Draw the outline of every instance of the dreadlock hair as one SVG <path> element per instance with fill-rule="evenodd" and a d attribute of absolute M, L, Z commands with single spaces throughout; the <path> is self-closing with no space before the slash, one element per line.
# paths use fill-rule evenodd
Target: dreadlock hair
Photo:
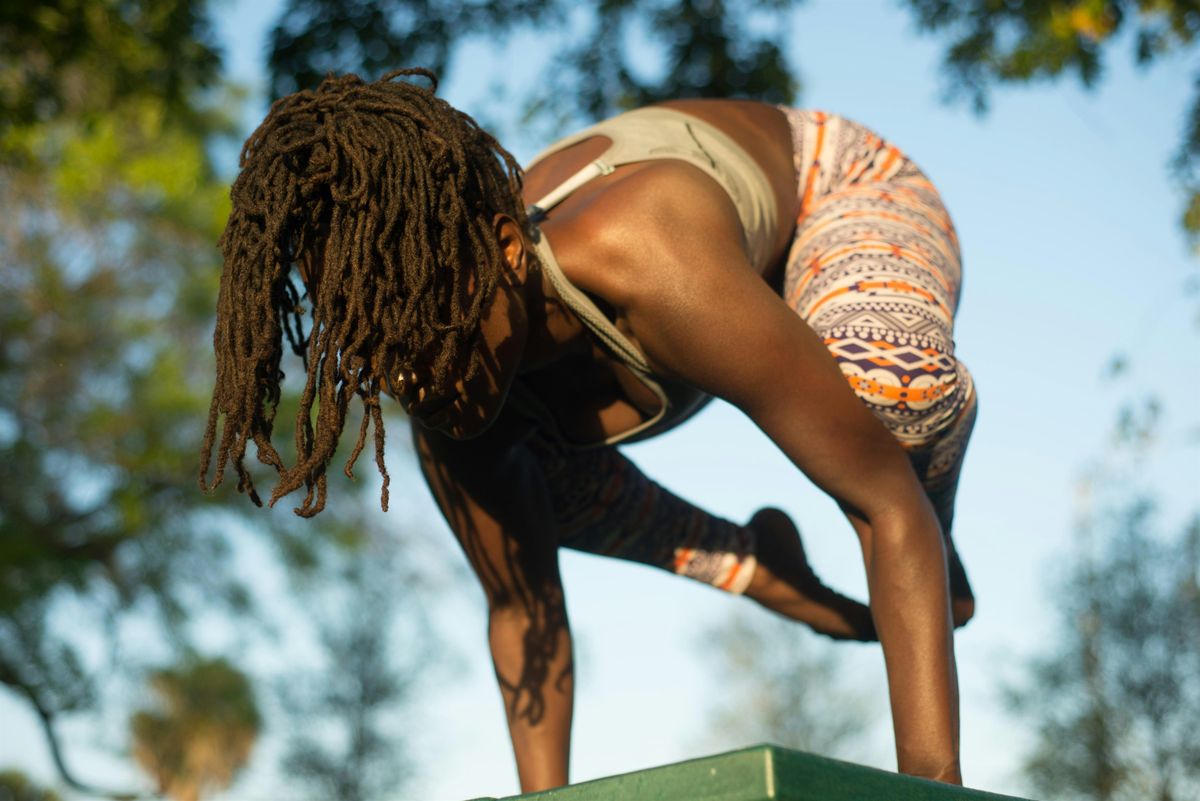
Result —
<path fill-rule="evenodd" d="M 255 441 L 258 459 L 280 473 L 269 505 L 303 485 L 308 493 L 295 513 L 309 518 L 325 508 L 328 469 L 355 394 L 364 408 L 357 440 L 343 470 L 349 478 L 373 423 L 376 464 L 384 480 L 380 505 L 387 510 L 389 477 L 383 459 L 385 436 L 379 396 L 398 375 L 416 375 L 436 395 L 452 389 L 458 377 L 468 381 L 481 367 L 476 341 L 482 313 L 495 290 L 501 253 L 492 228 L 495 213 L 504 213 L 529 228 L 520 199 L 522 173 L 514 158 L 470 117 L 436 96 L 437 78 L 431 71 L 415 68 L 394 71 L 369 84 L 355 75 L 328 76 L 315 91 L 302 91 L 279 99 L 241 149 L 240 172 L 231 189 L 232 209 L 219 245 L 224 258 L 214 338 L 216 381 L 201 452 L 200 483 L 205 490 L 218 486 L 231 459 L 239 479 L 238 488 L 262 505 L 244 461 L 247 441 Z M 296 465 L 287 467 L 270 440 L 280 399 L 282 340 L 284 336 L 308 372 L 295 423 Z M 207 481 L 220 416 L 225 422 L 217 447 L 215 477 Z M 396 77 L 417 75 L 430 80 L 429 89 Z M 305 332 L 303 299 L 312 306 L 311 327 Z M 304 293 L 291 279 L 295 267 Z"/>

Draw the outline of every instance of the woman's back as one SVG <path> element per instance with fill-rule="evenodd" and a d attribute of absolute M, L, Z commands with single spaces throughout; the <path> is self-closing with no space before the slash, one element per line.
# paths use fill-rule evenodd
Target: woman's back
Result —
<path fill-rule="evenodd" d="M 765 201 L 773 208 L 773 219 L 766 249 L 770 256 L 756 266 L 768 279 L 776 271 L 786 250 L 794 224 L 796 207 L 795 168 L 793 163 L 790 131 L 784 114 L 776 107 L 758 102 L 729 100 L 679 100 L 653 107 L 681 112 L 711 126 L 728 137 L 757 167 L 767 184 Z M 592 230 L 609 227 L 585 213 L 597 199 L 620 186 L 623 192 L 644 192 L 643 182 L 668 184 L 681 173 L 678 162 L 650 155 L 658 160 L 641 161 L 619 167 L 610 175 L 599 176 L 574 191 L 555 212 L 548 229 L 561 228 L 570 236 L 570 222 L 582 215 Z M 527 203 L 535 203 L 560 186 L 592 161 L 604 155 L 614 145 L 608 136 L 595 136 L 551 152 L 527 169 L 524 195 Z M 629 210 L 630 220 L 620 213 L 605 215 L 609 222 L 634 239 L 653 235 L 655 218 L 646 216 L 631 198 L 621 197 L 612 207 Z M 625 180 L 642 171 L 651 171 L 653 178 L 646 176 L 631 186 Z M 672 205 L 686 204 L 692 192 L 671 198 Z"/>

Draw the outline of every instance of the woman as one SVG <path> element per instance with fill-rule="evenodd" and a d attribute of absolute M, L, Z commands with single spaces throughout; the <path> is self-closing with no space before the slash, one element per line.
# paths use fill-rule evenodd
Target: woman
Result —
<path fill-rule="evenodd" d="M 358 437 L 344 468 L 348 475 L 371 429 L 387 505 L 380 396 L 394 395 L 409 414 L 424 476 L 483 586 L 489 609 L 489 640 L 524 792 L 566 783 L 572 701 L 571 645 L 556 557 L 560 545 L 634 559 L 744 594 L 831 637 L 880 640 L 885 654 L 900 771 L 959 783 L 957 692 L 951 628 L 971 617 L 974 599 L 949 537 L 955 486 L 976 409 L 970 376 L 954 356 L 951 332 L 960 276 L 954 229 L 932 185 L 898 149 L 843 118 L 743 101 L 678 101 L 631 112 L 555 144 L 523 174 L 509 154 L 470 118 L 435 97 L 435 76 L 420 69 L 395 72 L 372 84 L 346 76 L 278 101 L 245 146 L 226 233 L 216 336 L 217 380 L 204 449 L 202 485 L 217 443 L 216 485 L 231 459 L 243 490 L 259 500 L 243 460 L 248 440 L 281 476 L 270 503 L 304 485 L 301 516 L 323 509 L 328 468 L 354 395 L 364 407 Z M 613 446 L 675 426 L 715 395 L 742 409 L 807 476 L 840 504 L 860 538 L 870 593 L 870 610 L 824 587 L 809 569 L 796 530 L 785 514 L 766 508 L 743 526 L 710 516 L 647 481 Z M 295 430 L 297 464 L 289 468 L 271 443 L 285 337 L 308 371 Z M 433 89 L 396 78 L 428 77 Z"/>

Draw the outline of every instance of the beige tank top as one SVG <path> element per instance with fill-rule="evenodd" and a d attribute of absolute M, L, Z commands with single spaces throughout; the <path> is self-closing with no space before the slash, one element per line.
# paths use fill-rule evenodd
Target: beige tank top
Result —
<path fill-rule="evenodd" d="M 772 186 L 759 166 L 733 139 L 704 121 L 681 112 L 659 106 L 629 111 L 558 141 L 536 156 L 531 163 L 594 136 L 607 136 L 613 144 L 606 151 L 527 209 L 534 228 L 534 245 L 540 261 L 556 291 L 612 356 L 630 369 L 657 397 L 661 405 L 657 414 L 626 431 L 597 443 L 568 443 L 582 448 L 642 440 L 678 425 L 706 405 L 710 397 L 688 385 L 654 376 L 642 352 L 628 340 L 586 294 L 570 283 L 562 271 L 547 240 L 535 226 L 556 206 L 587 182 L 625 164 L 660 159 L 678 159 L 694 165 L 715 179 L 728 193 L 737 210 L 743 229 L 743 247 L 751 263 L 762 272 L 770 259 L 778 217 Z M 548 422 L 554 423 L 549 411 L 525 387 L 514 385 L 514 400 Z"/>

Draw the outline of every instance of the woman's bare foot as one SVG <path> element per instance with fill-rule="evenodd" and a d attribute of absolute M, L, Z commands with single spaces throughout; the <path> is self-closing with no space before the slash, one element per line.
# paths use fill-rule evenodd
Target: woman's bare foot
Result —
<path fill-rule="evenodd" d="M 757 567 L 745 594 L 773 611 L 807 625 L 815 631 L 835 639 L 874 641 L 878 639 L 869 608 L 825 586 L 809 566 L 797 528 L 787 514 L 776 508 L 765 508 L 758 511 L 746 525 L 755 532 Z"/>

